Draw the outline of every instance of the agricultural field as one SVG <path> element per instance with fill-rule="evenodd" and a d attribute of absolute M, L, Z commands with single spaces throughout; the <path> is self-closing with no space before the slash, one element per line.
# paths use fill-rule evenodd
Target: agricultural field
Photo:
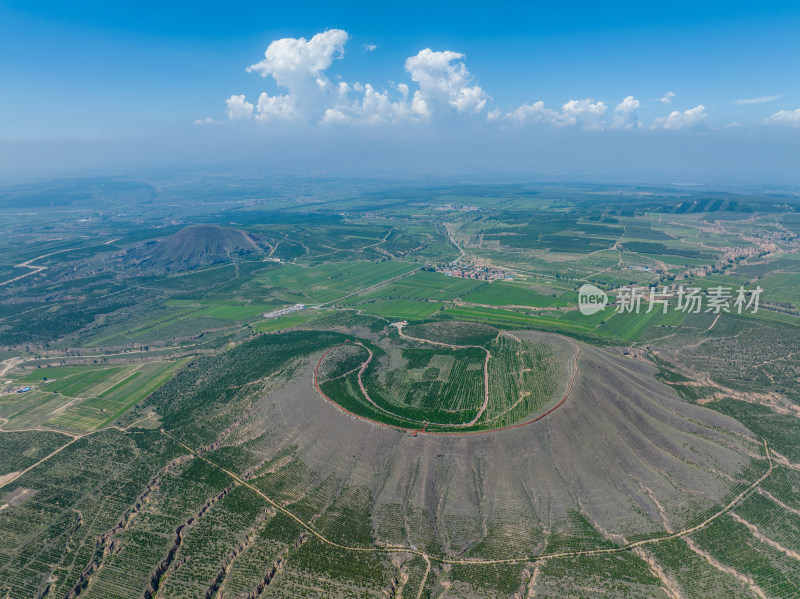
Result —
<path fill-rule="evenodd" d="M 57 430 L 89 432 L 108 425 L 150 394 L 172 376 L 184 363 L 186 359 L 143 363 L 130 366 L 108 366 L 104 367 L 88 366 L 47 366 L 23 372 L 20 377 L 12 380 L 12 386 L 30 386 L 31 390 L 25 393 L 13 393 L 0 399 L 0 412 L 7 430 L 25 429 L 38 426 L 48 427 Z"/>
<path fill-rule="evenodd" d="M 375 299 L 390 299 L 451 300 L 465 295 L 475 290 L 486 286 L 485 282 L 444 275 L 436 272 L 417 272 L 397 282 L 387 285 L 376 291 L 359 295 L 358 303 Z"/>
<path fill-rule="evenodd" d="M 689 599 L 800 597 L 800 296 L 800 200 L 788 193 L 760 194 L 578 184 L 426 185 L 372 180 L 346 186 L 337 180 L 251 179 L 219 175 L 190 182 L 168 179 L 39 184 L 0 193 L 0 225 L 6 235 L 0 253 L 0 598 L 284 598 L 295 597 L 434 598 L 609 597 Z M 705 303 L 718 287 L 762 289 L 758 311 L 678 309 L 677 286 L 697 288 Z M 620 311 L 618 296 L 630 285 L 671 290 L 665 310 Z M 578 288 L 591 283 L 609 296 L 609 305 L 590 315 L 579 310 Z M 18 213 L 23 195 L 45 207 L 59 196 L 73 212 Z"/>
<path fill-rule="evenodd" d="M 465 323 L 444 321 L 436 324 L 411 326 L 407 334 L 400 326 L 398 338 L 403 344 L 387 339 L 377 344 L 367 344 L 357 340 L 328 352 L 318 364 L 316 383 L 325 397 L 348 411 L 367 419 L 397 427 L 435 432 L 475 431 L 507 427 L 535 419 L 547 407 L 551 407 L 569 392 L 574 371 L 577 347 L 556 336 L 504 333 L 487 326 L 478 329 Z"/>
<path fill-rule="evenodd" d="M 568 302 L 564 299 L 555 296 L 546 296 L 532 289 L 517 285 L 499 282 L 494 283 L 475 290 L 463 297 L 464 302 L 494 306 L 511 306 L 516 305 L 535 308 L 558 306 L 567 306 Z"/>
<path fill-rule="evenodd" d="M 255 279 L 272 297 L 292 303 L 328 303 L 342 299 L 354 292 L 367 290 L 388 280 L 403 276 L 414 270 L 414 266 L 397 261 L 371 262 L 321 265 L 314 267 L 305 267 L 286 265 Z"/>

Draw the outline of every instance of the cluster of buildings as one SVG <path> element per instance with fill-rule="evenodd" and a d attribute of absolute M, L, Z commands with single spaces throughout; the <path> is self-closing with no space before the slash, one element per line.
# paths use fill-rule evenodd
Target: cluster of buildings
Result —
<path fill-rule="evenodd" d="M 490 267 L 480 267 L 471 265 L 453 264 L 442 266 L 437 266 L 435 270 L 445 275 L 463 278 L 488 281 L 503 280 L 512 280 L 515 274 Z"/>
<path fill-rule="evenodd" d="M 445 204 L 435 206 L 435 210 L 440 211 L 455 211 L 464 212 L 479 211 L 483 210 L 480 207 L 468 205 Z"/>
<path fill-rule="evenodd" d="M 303 304 L 296 304 L 294 305 L 285 307 L 262 315 L 265 318 L 276 318 L 287 314 L 305 309 L 306 306 Z"/>

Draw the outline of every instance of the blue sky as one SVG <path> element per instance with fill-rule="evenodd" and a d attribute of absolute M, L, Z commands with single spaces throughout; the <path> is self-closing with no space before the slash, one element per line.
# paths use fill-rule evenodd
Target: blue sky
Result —
<path fill-rule="evenodd" d="M 86 169 L 251 162 L 256 165 L 303 170 L 399 171 L 423 168 L 501 173 L 504 168 L 534 175 L 652 175 L 723 178 L 729 173 L 752 181 L 795 180 L 800 149 L 800 6 L 797 2 L 549 3 L 530 2 L 454 3 L 271 3 L 95 2 L 0 1 L 0 173 L 5 176 Z"/>

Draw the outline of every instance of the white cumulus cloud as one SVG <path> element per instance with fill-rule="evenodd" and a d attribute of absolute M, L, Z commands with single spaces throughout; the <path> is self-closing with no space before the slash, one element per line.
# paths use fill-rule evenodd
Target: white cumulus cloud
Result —
<path fill-rule="evenodd" d="M 796 127 L 800 127 L 800 108 L 793 110 L 782 110 L 775 113 L 763 121 L 764 124 Z"/>
<path fill-rule="evenodd" d="M 524 104 L 512 112 L 507 113 L 502 118 L 515 124 L 520 125 L 528 123 L 544 123 L 559 127 L 580 125 L 585 130 L 602 130 L 604 126 L 603 115 L 608 107 L 601 101 L 595 101 L 591 99 L 582 99 L 580 100 L 571 100 L 563 104 L 560 111 L 548 108 L 540 101 L 530 104 Z"/>
<path fill-rule="evenodd" d="M 490 106 L 491 97 L 475 80 L 467 67 L 465 54 L 451 50 L 436 51 L 426 47 L 404 61 L 404 68 L 409 79 L 405 82 L 388 81 L 380 84 L 343 80 L 340 74 L 328 72 L 336 60 L 343 58 L 350 35 L 342 29 L 331 29 L 309 37 L 285 38 L 272 41 L 265 50 L 263 59 L 248 67 L 246 71 L 272 80 L 278 91 L 260 93 L 257 100 L 248 100 L 244 94 L 232 95 L 226 100 L 228 118 L 232 121 L 247 121 L 263 123 L 292 122 L 333 126 L 350 125 L 396 125 L 435 122 L 439 120 L 475 118 L 475 114 L 485 115 L 482 122 L 496 126 L 533 124 L 538 123 L 555 127 L 572 127 L 590 131 L 601 131 L 605 129 L 631 130 L 642 126 L 638 114 L 642 103 L 632 95 L 627 96 L 610 111 L 606 102 L 594 98 L 570 99 L 558 108 L 546 107 L 542 101 L 525 103 L 510 111 Z M 682 130 L 702 127 L 707 117 L 703 104 L 682 112 L 676 111 L 653 121 L 652 129 Z M 800 118 L 797 112 L 781 111 L 763 122 L 795 125 Z M 676 93 L 669 91 L 661 99 L 662 104 L 671 104 Z M 767 102 L 774 97 L 765 97 L 737 101 L 743 103 Z M 373 52 L 378 45 L 366 43 L 361 46 L 364 52 Z M 213 119 L 198 119 L 195 124 L 213 124 Z"/>
<path fill-rule="evenodd" d="M 277 95 L 261 94 L 255 106 L 242 95 L 231 96 L 227 101 L 230 120 L 252 119 L 261 122 L 298 120 L 307 122 L 367 124 L 414 122 L 427 121 L 438 115 L 453 114 L 473 114 L 482 111 L 490 97 L 476 82 L 465 65 L 463 54 L 447 50 L 439 52 L 427 48 L 406 60 L 405 68 L 417 89 L 412 90 L 408 83 L 389 84 L 387 89 L 356 81 L 332 83 L 325 71 L 342 55 L 349 36 L 346 31 L 334 29 L 306 38 L 284 38 L 270 43 L 262 60 L 248 67 L 246 71 L 270 78 L 287 92 Z M 377 46 L 365 43 L 364 51 L 373 51 Z"/>
<path fill-rule="evenodd" d="M 343 56 L 345 44 L 349 37 L 347 32 L 337 29 L 333 29 L 314 35 L 309 41 L 304 38 L 284 38 L 271 42 L 266 51 L 264 59 L 257 63 L 247 68 L 247 72 L 257 72 L 263 77 L 272 76 L 279 85 L 290 89 L 296 81 L 308 78 L 316 79 L 321 77 L 321 73 L 331 65 L 334 59 Z"/>
<path fill-rule="evenodd" d="M 655 119 L 653 127 L 657 129 L 680 130 L 684 130 L 697 128 L 703 125 L 707 116 L 704 105 L 699 105 L 683 112 L 677 111 L 672 111 L 668 116 Z"/>
<path fill-rule="evenodd" d="M 337 109 L 330 108 L 325 111 L 322 118 L 320 122 L 327 123 L 348 124 L 352 122 L 352 117 Z"/>
<path fill-rule="evenodd" d="M 330 102 L 329 96 L 336 92 L 336 88 L 325 75 L 324 71 L 329 68 L 334 60 L 343 56 L 345 44 L 349 37 L 347 32 L 337 29 L 332 29 L 315 35 L 310 39 L 302 38 L 284 38 L 271 42 L 267 48 L 263 59 L 247 68 L 248 72 L 260 74 L 263 78 L 272 77 L 277 85 L 288 90 L 287 94 L 271 96 L 263 92 L 259 97 L 255 119 L 266 123 L 273 120 L 289 120 L 301 118 L 315 118 L 324 113 L 326 107 Z"/>
<path fill-rule="evenodd" d="M 254 117 L 257 121 L 264 122 L 268 122 L 272 120 L 292 120 L 298 116 L 298 112 L 296 107 L 296 103 L 293 97 L 289 95 L 283 95 L 271 96 L 264 92 L 262 92 L 259 97 L 256 107 L 256 113 Z"/>
<path fill-rule="evenodd" d="M 581 100 L 570 100 L 562 106 L 562 112 L 566 125 L 580 125 L 583 129 L 590 130 L 602 130 L 604 126 L 602 119 L 603 114 L 607 111 L 607 106 L 601 101 L 596 102 L 591 99 L 583 99 Z"/>
<path fill-rule="evenodd" d="M 515 110 L 506 114 L 503 118 L 512 122 L 518 125 L 529 123 L 537 123 L 562 124 L 562 117 L 557 111 L 545 107 L 543 101 L 538 101 L 532 104 L 523 104 Z"/>
<path fill-rule="evenodd" d="M 463 54 L 451 51 L 436 51 L 426 48 L 414 56 L 408 58 L 405 63 L 405 68 L 413 81 L 419 84 L 419 90 L 414 94 L 419 96 L 416 100 L 420 114 L 429 114 L 432 110 L 449 107 L 454 109 L 459 113 L 476 113 L 483 109 L 489 97 L 479 85 L 471 85 L 472 77 L 465 65 Z"/>
<path fill-rule="evenodd" d="M 627 130 L 641 126 L 636 111 L 640 107 L 640 103 L 634 96 L 627 96 L 624 100 L 615 107 L 615 115 L 610 128 L 617 129 Z"/>
<path fill-rule="evenodd" d="M 401 89 L 399 98 L 393 99 L 388 91 L 375 89 L 371 84 L 364 84 L 363 89 L 363 96 L 349 102 L 346 95 L 341 98 L 341 102 L 335 106 L 327 109 L 321 120 L 325 124 L 361 124 L 366 125 L 393 124 L 414 121 L 419 115 L 412 114 L 412 108 Z"/>
<path fill-rule="evenodd" d="M 503 115 L 502 111 L 498 108 L 495 108 L 495 109 L 487 113 L 487 120 L 488 122 L 492 122 L 496 121 L 502 117 Z"/>
<path fill-rule="evenodd" d="M 226 100 L 228 116 L 232 121 L 252 119 L 254 107 L 252 103 L 246 101 L 244 93 L 240 95 L 233 95 Z"/>

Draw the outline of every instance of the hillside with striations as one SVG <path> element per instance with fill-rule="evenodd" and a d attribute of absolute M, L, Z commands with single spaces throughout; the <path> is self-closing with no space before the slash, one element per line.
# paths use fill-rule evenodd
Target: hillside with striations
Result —
<path fill-rule="evenodd" d="M 202 266 L 235 261 L 244 257 L 256 255 L 264 253 L 265 244 L 256 236 L 240 230 L 216 225 L 190 225 L 163 239 L 149 243 L 129 254 L 141 266 L 166 270 L 188 270 Z"/>

